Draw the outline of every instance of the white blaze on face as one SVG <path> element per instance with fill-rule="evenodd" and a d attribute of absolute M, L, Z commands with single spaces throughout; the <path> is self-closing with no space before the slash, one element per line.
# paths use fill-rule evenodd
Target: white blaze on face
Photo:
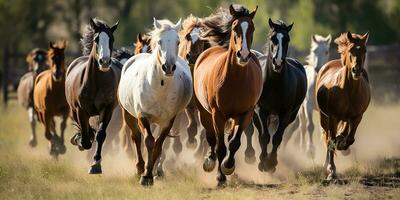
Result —
<path fill-rule="evenodd" d="M 282 50 L 283 52 L 282 41 L 283 35 L 282 33 L 278 33 L 276 37 L 277 37 L 278 41 L 278 52 L 277 52 L 278 54 L 276 59 L 276 63 L 277 65 L 281 65 L 282 61 L 282 53 L 283 55 Z"/>
<path fill-rule="evenodd" d="M 168 31 L 167 31 L 160 36 L 161 42 L 161 55 L 162 59 L 161 59 L 166 65 L 171 66 L 176 62 L 178 55 L 178 47 L 179 37 L 176 31 L 174 30 L 170 30 Z"/>
<path fill-rule="evenodd" d="M 140 54 L 141 53 L 147 53 L 148 49 L 149 46 L 145 44 L 141 50 Z"/>
<path fill-rule="evenodd" d="M 190 33 L 192 44 L 195 44 L 197 41 L 198 40 L 200 39 L 200 29 L 198 28 L 193 28 L 191 32 Z"/>
<path fill-rule="evenodd" d="M 101 32 L 99 35 L 99 48 L 98 46 L 99 59 L 103 59 L 106 60 L 110 59 L 110 54 L 109 39 L 110 39 L 108 35 L 104 32 Z"/>
<path fill-rule="evenodd" d="M 247 58 L 249 56 L 250 52 L 248 46 L 247 37 L 246 37 L 249 24 L 247 21 L 245 21 L 241 23 L 241 28 L 243 32 L 242 35 L 243 38 L 242 43 L 242 48 L 240 53 L 242 57 L 243 58 Z"/>

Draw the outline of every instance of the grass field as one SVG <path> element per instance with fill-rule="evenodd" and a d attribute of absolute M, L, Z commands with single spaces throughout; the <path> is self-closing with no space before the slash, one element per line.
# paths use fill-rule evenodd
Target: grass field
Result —
<path fill-rule="evenodd" d="M 26 113 L 16 102 L 11 102 L 8 108 L 0 108 L 0 199 L 400 199 L 400 105 L 384 106 L 371 105 L 362 122 L 356 137 L 356 141 L 349 156 L 344 157 L 338 152 L 336 162 L 341 181 L 335 184 L 326 185 L 322 183 L 325 176 L 322 166 L 325 151 L 320 138 L 319 130 L 315 135 L 315 142 L 317 146 L 317 158 L 313 161 L 308 160 L 291 142 L 284 152 L 280 148 L 278 169 L 274 175 L 258 173 L 256 166 L 245 165 L 242 157 L 243 153 L 243 147 L 239 150 L 236 174 L 229 179 L 227 188 L 216 189 L 215 173 L 207 174 L 202 171 L 201 162 L 193 162 L 190 152 L 184 152 L 179 161 L 167 160 L 166 178 L 156 181 L 154 186 L 150 188 L 144 188 L 139 185 L 137 179 L 134 175 L 135 170 L 134 163 L 123 153 L 105 156 L 103 160 L 103 175 L 87 175 L 88 163 L 86 153 L 80 152 L 74 147 L 67 143 L 67 153 L 57 160 L 53 160 L 48 153 L 42 126 L 38 124 L 38 147 L 32 148 L 28 147 L 29 129 Z M 72 135 L 74 129 L 70 125 L 66 134 L 67 141 Z"/>

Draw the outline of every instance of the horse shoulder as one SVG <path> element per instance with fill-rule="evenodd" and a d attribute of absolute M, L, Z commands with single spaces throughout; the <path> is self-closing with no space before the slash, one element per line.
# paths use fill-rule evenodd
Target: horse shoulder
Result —
<path fill-rule="evenodd" d="M 70 65 L 68 66 L 66 74 L 68 76 L 71 71 L 78 66 L 88 61 L 89 57 L 90 56 L 83 56 L 79 57 L 72 61 Z"/>
<path fill-rule="evenodd" d="M 152 55 L 149 53 L 142 53 L 135 55 L 129 58 L 125 63 L 122 68 L 122 74 L 123 74 L 136 63 L 136 62 L 141 61 L 146 58 L 150 57 Z"/>

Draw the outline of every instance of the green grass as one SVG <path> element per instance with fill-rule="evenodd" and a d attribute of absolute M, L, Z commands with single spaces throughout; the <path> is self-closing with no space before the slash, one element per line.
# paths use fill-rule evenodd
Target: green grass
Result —
<path fill-rule="evenodd" d="M 67 153 L 56 160 L 51 159 L 48 154 L 47 145 L 43 135 L 43 129 L 39 123 L 37 132 L 39 142 L 37 148 L 28 148 L 29 128 L 25 111 L 12 101 L 7 109 L 0 108 L 0 199 L 343 199 L 347 198 L 356 199 L 384 198 L 400 199 L 399 183 L 394 187 L 366 186 L 360 183 L 361 179 L 370 176 L 399 178 L 400 161 L 391 158 L 376 160 L 369 162 L 354 163 L 348 168 L 340 172 L 339 176 L 349 178 L 349 183 L 345 185 L 332 184 L 324 187 L 321 183 L 325 176 L 323 168 L 316 165 L 315 167 L 298 170 L 290 170 L 278 172 L 276 176 L 265 175 L 265 181 L 261 183 L 243 180 L 244 173 L 230 178 L 228 186 L 222 189 L 215 188 L 214 174 L 205 174 L 201 169 L 201 165 L 193 166 L 182 166 L 176 169 L 167 169 L 166 178 L 159 180 L 155 180 L 155 185 L 150 188 L 145 188 L 139 185 L 137 179 L 134 175 L 134 161 L 122 162 L 110 155 L 104 159 L 103 175 L 90 175 L 86 173 L 87 167 L 86 154 L 67 144 Z M 70 125 L 66 135 L 67 142 L 73 131 Z"/>

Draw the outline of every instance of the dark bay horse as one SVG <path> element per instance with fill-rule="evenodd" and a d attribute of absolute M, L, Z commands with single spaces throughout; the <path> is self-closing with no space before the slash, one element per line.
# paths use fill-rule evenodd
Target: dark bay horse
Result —
<path fill-rule="evenodd" d="M 87 149 L 91 149 L 94 138 L 96 139 L 97 145 L 96 151 L 94 157 L 94 162 L 89 171 L 90 174 L 95 174 L 102 173 L 101 164 L 101 153 L 103 144 L 106 138 L 106 130 L 117 102 L 116 94 L 122 66 L 119 62 L 111 58 L 111 53 L 113 49 L 114 38 L 113 33 L 118 26 L 118 22 L 110 28 L 104 21 L 96 19 L 91 19 L 88 27 L 81 40 L 83 47 L 84 56 L 75 59 L 68 67 L 65 86 L 66 97 L 72 113 L 72 117 L 79 130 L 71 139 L 71 143 L 78 146 L 80 150 Z M 99 116 L 99 127 L 95 138 L 95 131 L 89 124 L 89 118 L 93 116 Z"/>
<path fill-rule="evenodd" d="M 258 167 L 260 171 L 267 171 L 274 172 L 277 164 L 277 150 L 282 141 L 282 137 L 287 126 L 294 121 L 301 105 L 305 97 L 307 89 L 307 79 L 303 65 L 293 58 L 286 57 L 290 39 L 289 32 L 294 24 L 288 26 L 281 21 L 274 22 L 269 18 L 269 25 L 271 30 L 268 36 L 267 49 L 267 54 L 259 58 L 261 63 L 264 82 L 262 94 L 258 102 L 256 113 L 253 120 L 259 133 L 259 140 L 261 149 L 260 160 Z M 271 153 L 268 154 L 267 149 L 270 139 L 270 131 L 268 127 L 274 126 L 278 130 L 273 134 L 272 145 L 273 145 Z"/>
<path fill-rule="evenodd" d="M 66 47 L 66 41 L 60 41 L 54 44 L 50 42 L 48 53 L 48 62 L 50 69 L 44 71 L 37 76 L 35 81 L 34 98 L 34 106 L 39 120 L 45 127 L 45 137 L 50 143 L 50 154 L 57 159 L 58 154 L 64 154 L 66 150 L 64 142 L 64 133 L 66 128 L 69 109 L 65 96 L 65 60 L 64 51 Z M 57 136 L 54 118 L 56 116 L 61 116 L 62 120 L 60 126 L 60 136 Z"/>
<path fill-rule="evenodd" d="M 318 74 L 316 82 L 316 98 L 319 109 L 321 126 L 322 126 L 327 146 L 327 151 L 325 165 L 328 174 L 327 179 L 329 180 L 337 178 L 336 173 L 336 168 L 334 160 L 335 149 L 342 150 L 346 150 L 355 142 L 355 133 L 364 113 L 368 107 L 371 98 L 369 81 L 367 73 L 364 67 L 366 51 L 366 44 L 369 36 L 368 33 L 360 35 L 348 32 L 342 34 L 335 39 L 341 58 L 327 63 L 322 67 Z M 344 129 L 338 134 L 338 124 L 344 124 Z"/>
<path fill-rule="evenodd" d="M 33 99 L 34 83 L 36 76 L 40 73 L 48 68 L 47 61 L 47 51 L 40 49 L 36 48 L 29 52 L 26 58 L 26 61 L 28 65 L 28 72 L 21 77 L 17 90 L 18 101 L 24 108 L 28 110 L 28 115 L 31 128 L 31 137 L 29 143 L 30 147 L 34 147 L 37 145 L 36 130 L 36 123 Z"/>
<path fill-rule="evenodd" d="M 254 27 L 253 20 L 257 9 L 251 12 L 243 6 L 239 5 L 230 5 L 229 12 L 225 9 L 220 9 L 220 11 L 213 15 L 204 19 L 203 22 L 205 31 L 203 32 L 202 37 L 207 38 L 211 44 L 219 44 L 210 48 L 203 52 L 197 59 L 194 70 L 194 87 L 202 124 L 206 130 L 206 137 L 211 150 L 203 164 L 203 169 L 208 172 L 212 171 L 215 167 L 216 159 L 218 159 L 218 171 L 217 180 L 219 186 L 226 184 L 226 175 L 232 174 L 235 168 L 235 155 L 241 144 L 240 140 L 243 131 L 250 123 L 253 115 L 255 106 L 262 92 L 262 83 L 261 68 L 258 60 L 254 54 L 250 52 L 253 38 Z M 225 143 L 225 127 L 228 123 L 230 130 L 230 134 L 228 138 L 229 146 L 227 151 Z M 238 126 L 235 133 L 232 129 L 235 126 Z"/>

